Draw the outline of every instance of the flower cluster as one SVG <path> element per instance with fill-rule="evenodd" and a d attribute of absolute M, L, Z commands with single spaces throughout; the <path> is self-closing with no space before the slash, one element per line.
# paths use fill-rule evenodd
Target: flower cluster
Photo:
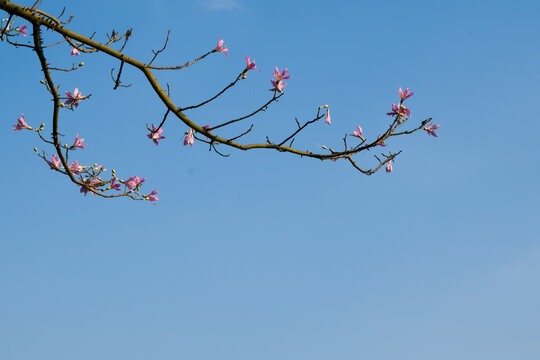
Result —
<path fill-rule="evenodd" d="M 288 84 L 282 81 L 288 79 L 292 76 L 290 75 L 286 76 L 288 69 L 286 68 L 280 73 L 278 68 L 276 65 L 274 73 L 272 73 L 275 79 L 272 79 L 271 82 L 273 86 L 274 87 L 268 90 L 271 91 L 278 91 L 281 93 L 283 92 L 283 88 Z"/>
<path fill-rule="evenodd" d="M 353 130 L 351 136 L 357 137 L 363 140 L 365 140 L 363 136 L 363 132 L 361 127 L 359 126 L 357 126 L 357 130 Z"/>
<path fill-rule="evenodd" d="M 163 129 L 162 128 L 158 129 L 155 125 L 152 124 L 152 129 L 151 129 L 149 134 L 147 134 L 147 137 L 153 141 L 156 145 L 159 145 L 158 140 L 165 139 L 166 137 L 161 135 L 163 131 Z"/>
<path fill-rule="evenodd" d="M 24 24 L 17 30 L 25 37 L 29 36 L 28 35 L 27 30 L 27 26 L 28 25 Z"/>
<path fill-rule="evenodd" d="M 438 129 L 440 126 L 441 125 L 433 124 L 429 124 L 428 126 L 424 128 L 427 132 L 428 136 L 432 136 L 436 137 L 438 136 L 434 130 Z"/>
<path fill-rule="evenodd" d="M 83 99 L 84 98 L 78 88 L 75 88 L 74 92 L 73 93 L 66 91 L 65 92 L 65 93 L 68 98 L 68 100 L 64 103 L 67 105 L 71 105 L 76 108 L 79 106 L 79 101 Z"/>
<path fill-rule="evenodd" d="M 246 71 L 253 70 L 263 71 L 261 70 L 263 69 L 258 69 L 254 61 L 251 60 L 250 57 L 246 56 L 245 55 L 246 63 L 247 63 L 246 67 Z"/>
<path fill-rule="evenodd" d="M 13 130 L 18 131 L 23 129 L 27 129 L 31 130 L 32 129 L 31 127 L 27 125 L 25 118 L 23 114 L 21 114 L 21 117 L 17 119 L 17 124 L 13 126 Z"/>
<path fill-rule="evenodd" d="M 392 104 L 392 111 L 387 113 L 387 115 L 392 116 L 398 116 L 398 118 L 400 118 L 404 116 L 410 117 L 412 115 L 411 114 L 410 110 L 406 107 L 402 105 L 405 100 L 413 95 L 414 93 L 409 90 L 411 89 L 407 88 L 404 92 L 400 86 L 398 93 L 400 96 L 401 100 L 398 105 L 394 104 Z"/>
<path fill-rule="evenodd" d="M 77 149 L 75 148 L 85 149 L 83 148 L 87 146 L 87 144 L 83 144 L 84 140 L 84 138 L 79 138 L 77 132 L 74 143 L 71 147 L 71 149 Z"/>
<path fill-rule="evenodd" d="M 222 53 L 228 57 L 229 55 L 226 53 L 230 50 L 225 47 L 224 45 L 224 41 L 222 38 L 220 41 L 219 37 L 217 37 L 218 41 L 218 43 L 214 51 Z"/>

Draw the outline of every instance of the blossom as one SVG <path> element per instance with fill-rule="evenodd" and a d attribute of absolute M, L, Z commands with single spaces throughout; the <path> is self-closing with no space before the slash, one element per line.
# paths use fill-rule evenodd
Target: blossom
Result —
<path fill-rule="evenodd" d="M 72 48 L 71 52 L 71 56 L 77 56 L 81 53 L 80 52 L 77 48 L 73 47 L 75 48 Z"/>
<path fill-rule="evenodd" d="M 363 136 L 362 129 L 360 126 L 356 126 L 357 130 L 353 130 L 352 134 L 350 135 L 352 136 L 360 138 L 363 140 L 364 140 Z"/>
<path fill-rule="evenodd" d="M 279 81 L 289 79 L 291 76 L 292 75 L 286 76 L 288 69 L 286 68 L 280 73 L 278 68 L 276 65 L 275 70 L 272 74 L 278 83 Z"/>
<path fill-rule="evenodd" d="M 79 148 L 84 149 L 85 146 L 87 146 L 87 144 L 83 144 L 84 138 L 78 138 L 78 132 L 76 135 L 74 144 L 70 147 L 73 148 Z"/>
<path fill-rule="evenodd" d="M 325 117 L 325 123 L 327 124 L 331 124 L 331 119 L 329 109 L 328 107 L 327 110 Z"/>
<path fill-rule="evenodd" d="M 120 191 L 120 188 L 121 184 L 116 182 L 118 181 L 116 180 L 119 180 L 115 177 L 111 180 L 110 187 L 110 188 L 115 190 Z"/>
<path fill-rule="evenodd" d="M 90 179 L 85 179 L 84 181 L 85 185 L 80 187 L 80 193 L 84 193 L 85 197 L 87 194 L 90 190 L 90 188 L 94 188 L 100 185 L 101 183 L 101 179 L 97 177 Z M 93 192 L 91 193 L 95 195 Z"/>
<path fill-rule="evenodd" d="M 73 161 L 69 167 L 69 168 L 74 175 L 79 175 L 83 169 L 83 168 L 76 160 L 74 161 Z"/>
<path fill-rule="evenodd" d="M 19 30 L 20 33 L 25 37 L 29 36 L 28 35 L 27 30 L 27 26 L 25 23 L 24 26 L 23 24 Z"/>
<path fill-rule="evenodd" d="M 140 179 L 138 176 L 133 176 L 135 177 L 131 177 L 126 181 L 123 183 L 130 189 L 128 190 L 133 190 L 134 188 L 138 188 L 145 180 L 145 178 Z"/>
<path fill-rule="evenodd" d="M 155 196 L 158 192 L 157 190 L 153 190 L 151 193 L 146 196 L 146 197 L 150 202 L 154 203 L 155 206 L 156 204 L 154 202 L 160 199 L 158 198 L 160 197 Z"/>
<path fill-rule="evenodd" d="M 194 143 L 193 129 L 190 129 L 186 136 L 184 140 L 184 146 L 188 145 L 188 143 L 191 147 Z"/>
<path fill-rule="evenodd" d="M 53 170 L 55 169 L 58 170 L 62 167 L 61 162 L 61 161 L 54 153 L 51 158 L 51 161 L 49 161 L 46 159 L 45 159 L 49 165 L 52 171 Z"/>
<path fill-rule="evenodd" d="M 158 140 L 164 139 L 167 138 L 161 135 L 163 128 L 157 129 L 155 125 L 152 124 L 152 129 L 151 129 L 149 134 L 147 134 L 147 137 L 153 141 L 156 145 L 159 145 Z"/>
<path fill-rule="evenodd" d="M 288 84 L 283 82 L 282 80 L 277 81 L 272 79 L 271 82 L 274 87 L 268 90 L 271 91 L 278 91 L 282 93 L 283 92 L 283 88 Z"/>
<path fill-rule="evenodd" d="M 385 147 L 386 145 L 384 141 L 381 141 L 379 144 L 379 146 Z M 380 135 L 379 133 L 377 138 L 378 140 L 380 139 Z"/>
<path fill-rule="evenodd" d="M 440 126 L 441 125 L 437 125 L 429 124 L 428 126 L 424 128 L 427 132 L 428 135 L 436 137 L 438 136 L 434 130 L 438 129 Z"/>
<path fill-rule="evenodd" d="M 411 114 L 410 110 L 406 107 L 402 105 L 397 106 L 399 105 L 392 104 L 392 111 L 386 114 L 392 116 L 397 115 L 401 117 L 401 116 L 405 115 L 410 117 L 412 115 Z"/>
<path fill-rule="evenodd" d="M 28 126 L 25 120 L 25 118 L 23 114 L 21 114 L 21 117 L 17 119 L 17 124 L 13 126 L 13 130 L 18 131 L 24 129 L 30 129 L 32 128 Z"/>
<path fill-rule="evenodd" d="M 386 173 L 391 173 L 393 170 L 392 163 L 391 159 L 390 162 L 389 160 L 386 166 Z"/>
<path fill-rule="evenodd" d="M 65 93 L 68 98 L 68 100 L 64 103 L 67 105 L 71 105 L 72 103 L 74 107 L 77 108 L 79 104 L 79 101 L 83 99 L 83 97 L 78 88 L 75 88 L 74 92 L 73 93 L 66 91 Z"/>
<path fill-rule="evenodd" d="M 250 58 L 251 57 L 245 56 L 246 61 L 247 63 L 246 70 L 255 70 L 262 71 L 262 70 L 257 68 L 255 63 L 254 61 L 252 62 Z"/>
<path fill-rule="evenodd" d="M 408 88 L 407 87 L 405 91 L 402 91 L 402 89 L 400 86 L 398 93 L 400 95 L 401 99 L 401 101 L 403 101 L 410 97 L 414 94 L 414 92 L 410 92 L 410 89 Z"/>
<path fill-rule="evenodd" d="M 226 53 L 230 50 L 227 47 L 223 46 L 224 42 L 224 41 L 222 38 L 220 41 L 219 37 L 217 37 L 218 41 L 218 43 L 215 49 L 215 51 L 220 52 L 227 56 L 230 56 Z"/>

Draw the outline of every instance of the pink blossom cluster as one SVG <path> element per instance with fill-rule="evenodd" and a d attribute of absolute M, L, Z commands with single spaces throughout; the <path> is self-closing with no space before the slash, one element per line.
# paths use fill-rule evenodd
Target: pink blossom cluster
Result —
<path fill-rule="evenodd" d="M 428 126 L 424 128 L 429 136 L 433 136 L 436 137 L 438 136 L 434 130 L 438 129 L 440 126 L 441 125 L 433 124 L 429 124 Z"/>
<path fill-rule="evenodd" d="M 29 36 L 28 35 L 27 30 L 27 26 L 28 25 L 24 24 L 17 30 L 25 37 Z"/>
<path fill-rule="evenodd" d="M 75 88 L 74 92 L 73 93 L 66 91 L 65 93 L 68 98 L 68 100 L 64 103 L 67 105 L 73 105 L 76 109 L 79 105 L 79 101 L 83 99 L 84 98 L 78 88 Z"/>
<path fill-rule="evenodd" d="M 155 125 L 152 124 L 152 129 L 151 129 L 149 134 L 147 134 L 147 137 L 153 141 L 156 145 L 159 145 L 158 140 L 165 139 L 166 137 L 161 135 L 163 131 L 162 127 L 158 129 Z"/>
<path fill-rule="evenodd" d="M 401 100 L 398 105 L 392 103 L 392 111 L 386 114 L 392 116 L 398 116 L 398 118 L 405 116 L 410 117 L 411 113 L 409 109 L 402 105 L 405 100 L 411 97 L 414 93 L 407 88 L 403 91 L 400 86 L 398 93 L 400 96 Z M 424 128 L 429 136 L 437 137 L 437 133 L 433 130 L 439 129 L 440 125 L 434 124 L 430 124 Z"/>
<path fill-rule="evenodd" d="M 288 84 L 282 81 L 288 79 L 292 76 L 290 75 L 286 75 L 288 70 L 286 67 L 281 73 L 279 70 L 277 66 L 276 65 L 274 73 L 272 73 L 275 79 L 270 80 L 273 86 L 274 87 L 268 90 L 271 91 L 278 91 L 282 93 L 284 87 Z"/>
<path fill-rule="evenodd" d="M 82 180 L 85 184 L 85 186 L 81 186 L 80 191 L 80 193 L 84 193 L 85 197 L 87 194 L 90 190 L 90 188 L 94 189 L 98 187 L 102 182 L 100 178 L 98 177 L 91 177 L 93 178 L 89 178 Z"/>
<path fill-rule="evenodd" d="M 85 149 L 83 148 L 87 146 L 87 144 L 83 144 L 84 140 L 84 138 L 79 138 L 77 132 L 74 143 L 71 147 L 71 149 L 77 149 L 75 148 Z"/>
<path fill-rule="evenodd" d="M 222 53 L 228 57 L 229 56 L 228 53 L 229 49 L 228 48 L 224 46 L 224 41 L 222 38 L 220 41 L 219 37 L 217 37 L 218 41 L 218 43 L 215 49 L 215 51 Z"/>
<path fill-rule="evenodd" d="M 363 132 L 361 127 L 359 126 L 357 126 L 357 130 L 353 130 L 351 136 L 357 137 L 363 140 L 365 140 L 363 136 Z"/>
<path fill-rule="evenodd" d="M 412 115 L 411 114 L 410 110 L 406 107 L 401 104 L 408 98 L 411 97 L 414 93 L 410 91 L 408 87 L 404 92 L 400 86 L 398 93 L 400 96 L 401 100 L 398 105 L 394 104 L 392 104 L 392 111 L 388 113 L 387 114 L 387 115 L 394 116 L 398 116 L 398 118 L 400 118 L 404 116 L 410 117 Z"/>
<path fill-rule="evenodd" d="M 17 119 L 17 124 L 13 126 L 13 130 L 18 131 L 24 129 L 32 129 L 31 127 L 27 125 L 25 118 L 23 114 L 21 114 L 21 117 Z"/>
<path fill-rule="evenodd" d="M 250 57 L 246 56 L 245 55 L 246 63 L 247 63 L 246 67 L 246 71 L 253 70 L 263 71 L 261 70 L 263 69 L 258 69 L 254 61 L 251 60 Z"/>

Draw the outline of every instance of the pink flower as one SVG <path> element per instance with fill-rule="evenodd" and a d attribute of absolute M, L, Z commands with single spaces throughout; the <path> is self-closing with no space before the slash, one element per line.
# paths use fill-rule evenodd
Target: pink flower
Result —
<path fill-rule="evenodd" d="M 120 191 L 121 184 L 116 182 L 118 181 L 116 180 L 118 180 L 115 176 L 111 181 L 110 185 L 111 189 L 113 189 L 119 191 Z"/>
<path fill-rule="evenodd" d="M 278 68 L 276 65 L 275 69 L 276 70 L 272 73 L 276 80 L 276 81 L 280 82 L 278 81 L 289 79 L 291 76 L 292 75 L 286 76 L 288 70 L 286 67 L 284 71 L 280 73 Z"/>
<path fill-rule="evenodd" d="M 23 24 L 19 30 L 20 33 L 25 37 L 29 36 L 28 35 L 27 30 L 27 26 L 25 23 L 24 26 Z"/>
<path fill-rule="evenodd" d="M 85 146 L 87 146 L 87 144 L 83 144 L 84 138 L 78 138 L 78 132 L 76 135 L 74 144 L 70 147 L 73 148 L 79 148 L 84 149 Z"/>
<path fill-rule="evenodd" d="M 84 182 L 86 186 L 81 186 L 80 191 L 80 193 L 84 193 L 85 197 L 90 190 L 88 189 L 91 188 L 95 188 L 101 184 L 101 179 L 96 177 L 96 178 L 89 179 L 85 179 Z M 95 195 L 93 192 L 91 193 Z"/>
<path fill-rule="evenodd" d="M 403 92 L 400 86 L 398 93 L 400 96 L 402 101 L 403 101 L 410 97 L 415 93 L 409 91 L 411 90 L 408 88 Z"/>
<path fill-rule="evenodd" d="M 250 58 L 250 57 L 245 56 L 246 61 L 247 63 L 246 70 L 255 70 L 262 71 L 262 70 L 257 68 L 255 63 L 254 61 L 252 62 Z"/>
<path fill-rule="evenodd" d="M 392 104 L 392 111 L 386 114 L 392 116 L 398 115 L 400 117 L 404 115 L 409 116 L 410 118 L 411 114 L 410 110 L 406 107 L 402 105 L 398 106 L 399 105 Z"/>
<path fill-rule="evenodd" d="M 71 93 L 67 91 L 65 93 L 68 98 L 68 100 L 64 103 L 67 105 L 71 105 L 72 103 L 74 107 L 77 108 L 79 104 L 79 101 L 83 99 L 83 97 L 78 88 L 75 88 L 74 92 L 72 93 Z"/>
<path fill-rule="evenodd" d="M 71 52 L 71 56 L 78 56 L 80 53 L 80 51 L 76 48 L 72 48 Z"/>
<path fill-rule="evenodd" d="M 21 114 L 21 117 L 17 119 L 17 124 L 13 126 L 13 130 L 18 131 L 24 129 L 30 129 L 32 128 L 28 126 L 25 120 L 25 118 L 23 114 Z"/>
<path fill-rule="evenodd" d="M 215 49 L 215 51 L 220 52 L 227 56 L 230 56 L 226 53 L 230 50 L 227 47 L 223 46 L 224 42 L 224 41 L 222 38 L 220 41 L 219 37 L 217 37 L 218 41 L 218 43 Z"/>
<path fill-rule="evenodd" d="M 383 141 L 378 144 L 378 145 L 384 147 L 386 146 L 385 142 Z M 377 138 L 379 141 L 380 135 L 379 133 Z"/>
<path fill-rule="evenodd" d="M 360 126 L 356 126 L 357 130 L 353 130 L 352 134 L 351 135 L 355 137 L 362 138 L 360 139 L 364 140 L 363 136 L 362 129 Z"/>
<path fill-rule="evenodd" d="M 434 130 L 438 129 L 440 126 L 441 125 L 437 125 L 429 124 L 428 126 L 424 128 L 427 131 L 428 135 L 436 137 L 438 136 Z"/>
<path fill-rule="evenodd" d="M 160 199 L 158 198 L 160 197 L 154 196 L 159 192 L 155 190 L 153 190 L 150 194 L 145 197 L 151 202 L 155 204 L 153 205 L 157 205 L 154 202 Z"/>
<path fill-rule="evenodd" d="M 184 146 L 188 145 L 193 146 L 194 142 L 193 129 L 190 129 L 184 140 Z"/>
<path fill-rule="evenodd" d="M 327 110 L 325 117 L 325 123 L 327 124 L 331 124 L 331 121 L 329 109 L 328 107 Z"/>
<path fill-rule="evenodd" d="M 150 139 L 157 145 L 159 145 L 158 140 L 164 139 L 167 138 L 161 135 L 161 134 L 163 130 L 164 129 L 160 128 L 159 131 L 155 125 L 152 125 L 152 129 L 151 132 L 146 136 Z"/>
<path fill-rule="evenodd" d="M 79 161 L 75 161 L 77 160 L 73 161 L 69 167 L 69 168 L 74 175 L 78 175 L 82 172 L 83 168 L 78 162 Z"/>
<path fill-rule="evenodd" d="M 62 167 L 61 162 L 61 161 L 54 153 L 51 158 L 51 161 L 49 161 L 46 159 L 45 159 L 49 165 L 52 171 L 53 170 L 58 170 Z"/>
<path fill-rule="evenodd" d="M 393 169 L 391 160 L 389 161 L 388 162 L 386 166 L 386 173 L 390 173 L 394 170 Z"/>
<path fill-rule="evenodd" d="M 138 176 L 134 176 L 136 177 L 131 177 L 126 181 L 123 183 L 130 189 L 128 190 L 133 190 L 134 188 L 138 188 L 145 180 L 145 178 L 140 179 Z"/>
<path fill-rule="evenodd" d="M 271 82 L 274 87 L 268 90 L 271 91 L 278 91 L 282 93 L 283 92 L 283 88 L 288 84 L 283 82 L 282 80 L 277 81 L 272 79 Z"/>

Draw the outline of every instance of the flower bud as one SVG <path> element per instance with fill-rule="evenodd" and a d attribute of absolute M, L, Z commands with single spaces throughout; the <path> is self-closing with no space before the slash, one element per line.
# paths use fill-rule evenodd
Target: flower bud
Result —
<path fill-rule="evenodd" d="M 85 65 L 84 62 L 82 62 L 78 65 L 81 67 Z"/>
<path fill-rule="evenodd" d="M 38 152 L 38 151 L 37 147 L 34 147 L 33 149 L 37 154 Z"/>
<path fill-rule="evenodd" d="M 45 84 L 45 81 L 44 80 L 40 80 L 41 85 L 42 84 Z"/>

